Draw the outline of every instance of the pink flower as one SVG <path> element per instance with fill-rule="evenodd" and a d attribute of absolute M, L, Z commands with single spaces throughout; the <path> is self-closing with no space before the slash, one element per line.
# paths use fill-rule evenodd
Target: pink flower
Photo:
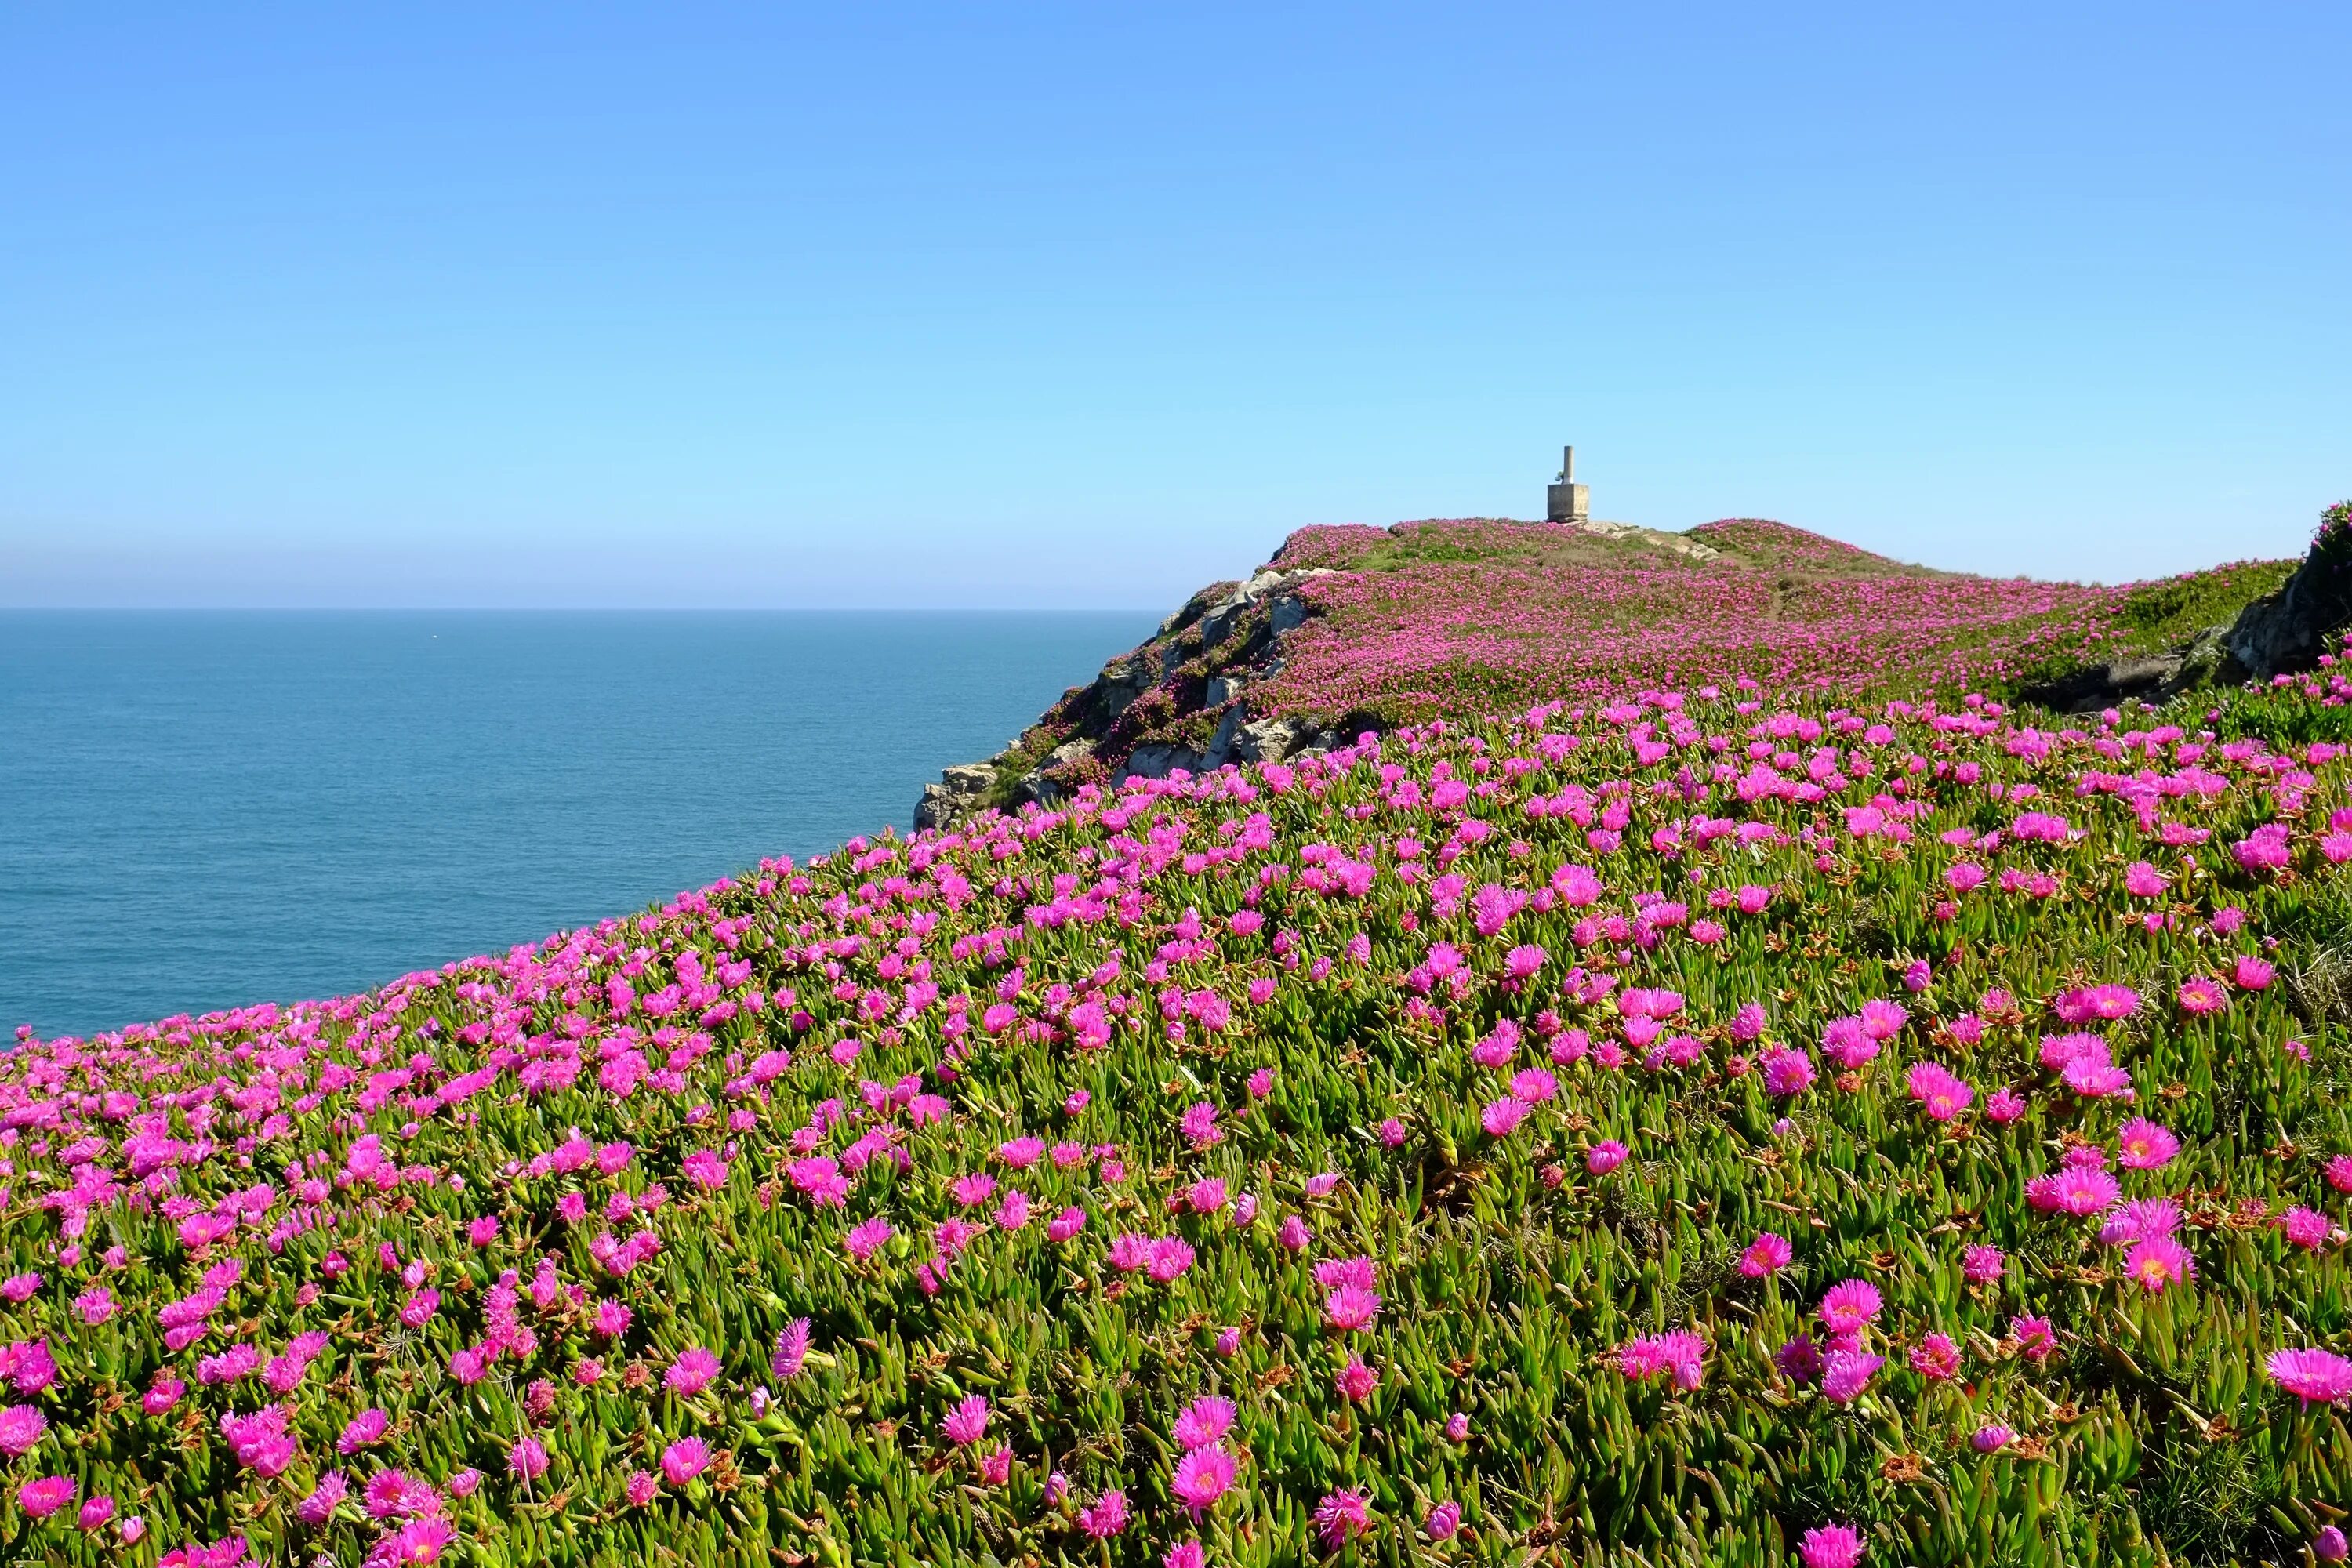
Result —
<path fill-rule="evenodd" d="M 1335 1376 L 1335 1387 L 1349 1402 L 1360 1403 L 1369 1398 L 1380 1383 L 1380 1373 L 1365 1363 L 1360 1356 L 1351 1353 L 1347 1363 Z"/>
<path fill-rule="evenodd" d="M 1906 1078 L 1911 1097 L 1921 1102 L 1929 1119 L 1942 1121 L 1950 1121 L 1969 1104 L 1974 1095 L 1973 1088 L 1939 1064 L 1923 1061 L 1914 1064 Z"/>
<path fill-rule="evenodd" d="M 2124 879 L 2125 890 L 2134 898 L 2151 898 L 2160 896 L 2166 889 L 2168 881 L 2149 861 L 2135 861 L 2126 868 Z"/>
<path fill-rule="evenodd" d="M 652 1473 L 645 1470 L 635 1470 L 631 1473 L 625 1484 L 625 1495 L 630 1506 L 641 1509 L 649 1505 L 658 1494 L 660 1484 L 659 1479 Z"/>
<path fill-rule="evenodd" d="M 968 1447 L 978 1442 L 985 1433 L 991 1416 L 990 1403 L 985 1396 L 974 1394 L 963 1398 L 942 1421 L 942 1431 L 950 1441 L 960 1447 Z"/>
<path fill-rule="evenodd" d="M 1912 1370 L 1931 1381 L 1938 1382 L 1948 1381 L 1958 1374 L 1961 1365 L 1961 1354 L 1958 1345 L 1948 1334 L 1932 1332 L 1924 1336 L 1911 1351 L 1908 1360 Z"/>
<path fill-rule="evenodd" d="M 1804 1091 L 1815 1080 L 1816 1071 L 1809 1054 L 1796 1048 L 1783 1047 L 1767 1053 L 1760 1058 L 1766 1091 L 1776 1098 L 1790 1098 Z"/>
<path fill-rule="evenodd" d="M 1173 1426 L 1173 1435 L 1180 1447 L 1188 1450 L 1207 1447 L 1217 1442 L 1232 1427 L 1236 1412 L 1231 1402 L 1217 1396 L 1205 1395 L 1194 1400 L 1177 1418 Z"/>
<path fill-rule="evenodd" d="M 1175 1498 L 1196 1514 L 1213 1506 L 1233 1486 L 1237 1469 L 1234 1457 L 1219 1444 L 1187 1450 L 1177 1462 L 1173 1471 L 1171 1489 Z"/>
<path fill-rule="evenodd" d="M 1318 1503 L 1312 1516 L 1326 1552 L 1333 1552 L 1370 1528 L 1370 1493 L 1339 1489 L 1328 1494 Z"/>
<path fill-rule="evenodd" d="M 289 1412 L 282 1405 L 266 1405 L 248 1416 L 226 1412 L 218 1418 L 217 1426 L 241 1468 L 250 1468 L 265 1479 L 274 1479 L 290 1466 L 297 1454 L 296 1441 L 287 1429 Z"/>
<path fill-rule="evenodd" d="M 1808 1333 L 1801 1333 L 1785 1342 L 1774 1354 L 1775 1364 L 1783 1374 L 1797 1383 L 1807 1384 L 1819 1379 L 1825 1363 L 1821 1349 Z"/>
<path fill-rule="evenodd" d="M 1594 1146 L 1588 1152 L 1585 1162 L 1589 1172 L 1595 1175 L 1603 1175 L 1614 1170 L 1625 1161 L 1629 1152 L 1624 1144 L 1615 1140 L 1610 1140 Z"/>
<path fill-rule="evenodd" d="M 17 1490 L 17 1506 L 28 1516 L 35 1519 L 47 1518 L 72 1502 L 78 1492 L 78 1482 L 71 1478 L 63 1476 L 50 1476 L 26 1483 Z"/>
<path fill-rule="evenodd" d="M 2314 1539 L 2311 1549 L 2315 1557 L 2323 1562 L 2340 1562 L 2352 1555 L 2352 1542 L 2347 1542 L 2345 1532 L 2337 1526 L 2330 1524 L 2322 1527 Z"/>
<path fill-rule="evenodd" d="M 2182 1010 L 2193 1016 L 2206 1016 L 2224 1010 L 2230 1005 L 2227 993 L 2214 981 L 2200 974 L 2182 983 L 2178 991 L 2178 1002 Z"/>
<path fill-rule="evenodd" d="M 2283 1232 L 2292 1244 L 2306 1249 L 2315 1249 L 2326 1244 L 2331 1233 L 2331 1226 L 2326 1216 L 2307 1207 L 2297 1205 L 2288 1209 L 2278 1222 Z"/>
<path fill-rule="evenodd" d="M 1443 1542 L 1452 1539 L 1459 1530 L 1462 1510 L 1458 1502 L 1448 1500 L 1434 1505 L 1424 1518 L 1423 1531 L 1432 1542 Z"/>
<path fill-rule="evenodd" d="M 1864 1019 L 1856 1016 L 1833 1019 L 1824 1029 L 1821 1042 L 1823 1054 L 1848 1070 L 1858 1069 L 1875 1058 L 1881 1049 L 1881 1039 L 1868 1031 Z"/>
<path fill-rule="evenodd" d="M 729 1163 L 717 1150 L 700 1149 L 688 1154 L 682 1163 L 681 1170 L 696 1186 L 708 1190 L 715 1190 L 725 1186 L 728 1179 Z"/>
<path fill-rule="evenodd" d="M 1876 1318 L 1883 1306 L 1881 1294 L 1868 1282 L 1854 1279 L 1848 1279 L 1832 1287 L 1823 1294 L 1817 1312 L 1824 1326 L 1832 1334 L 1848 1334 L 1857 1332 Z"/>
<path fill-rule="evenodd" d="M 1341 1332 L 1360 1331 L 1369 1328 L 1380 1312 L 1382 1303 L 1380 1294 L 1351 1281 L 1339 1283 L 1326 1298 L 1326 1325 Z"/>
<path fill-rule="evenodd" d="M 972 1173 L 959 1178 L 950 1186 L 950 1194 L 958 1205 L 969 1208 L 983 1204 L 996 1191 L 997 1182 L 993 1176 L 985 1173 Z"/>
<path fill-rule="evenodd" d="M 1971 1435 L 1970 1444 L 1975 1450 L 1981 1453 L 1998 1452 L 2014 1440 L 2015 1435 L 2011 1428 L 1999 1424 L 1988 1424 L 1979 1427 Z"/>
<path fill-rule="evenodd" d="M 2118 1163 L 2124 1169 L 2141 1170 L 2158 1169 L 2168 1163 L 2179 1152 L 2180 1144 L 2177 1137 L 2162 1126 L 2141 1117 L 2126 1122 L 2117 1131 Z"/>
<path fill-rule="evenodd" d="M 2125 1258 L 2125 1276 L 2150 1293 L 2159 1293 L 2168 1285 L 2184 1282 L 2195 1273 L 2193 1256 L 2177 1239 L 2168 1235 L 2143 1239 L 2133 1246 Z"/>
<path fill-rule="evenodd" d="M 779 1335 L 772 1358 L 772 1371 L 780 1380 L 788 1381 L 799 1376 L 810 1346 L 810 1319 L 800 1318 L 792 1321 Z"/>
<path fill-rule="evenodd" d="M 1129 1522 L 1127 1500 L 1122 1490 L 1111 1489 L 1103 1493 L 1092 1506 L 1079 1511 L 1078 1521 L 1081 1529 L 1092 1539 L 1105 1540 L 1121 1533 Z"/>
<path fill-rule="evenodd" d="M 896 1233 L 892 1225 L 885 1217 L 874 1216 L 851 1228 L 844 1237 L 844 1246 L 853 1258 L 860 1262 L 867 1261 Z"/>
<path fill-rule="evenodd" d="M 1618 1357 L 1621 1374 L 1635 1381 L 1670 1373 L 1677 1387 L 1689 1392 L 1702 1385 L 1706 1342 L 1697 1333 L 1684 1330 L 1630 1340 L 1619 1349 Z"/>
<path fill-rule="evenodd" d="M 1864 1391 L 1876 1372 L 1884 1363 L 1884 1357 L 1855 1352 L 1832 1350 L 1824 1359 L 1822 1376 L 1823 1394 L 1832 1404 L 1848 1405 Z"/>
<path fill-rule="evenodd" d="M 2271 984 L 2275 975 L 2275 967 L 2266 961 L 2249 955 L 2242 955 L 2236 959 L 2232 973 L 2234 984 L 2242 989 L 2252 991 L 2265 989 Z"/>
<path fill-rule="evenodd" d="M 1988 1284 L 2000 1280 L 2005 1270 L 2005 1256 L 1999 1247 L 1988 1245 L 1972 1245 L 1966 1249 L 1963 1256 L 1962 1270 L 1965 1280 L 1972 1284 Z"/>
<path fill-rule="evenodd" d="M 1521 1125 L 1531 1108 L 1525 1102 L 1514 1097 L 1507 1095 L 1487 1104 L 1483 1110 L 1481 1120 L 1483 1128 L 1489 1135 L 1499 1139 L 1509 1136 Z"/>
<path fill-rule="evenodd" d="M 2112 1174 L 2099 1168 L 2071 1167 L 2030 1180 L 2025 1192 L 2029 1203 L 2038 1210 L 2084 1215 L 2104 1212 L 2120 1200 L 2120 1187 Z"/>
<path fill-rule="evenodd" d="M 1985 1113 L 1989 1120 L 1998 1124 L 2007 1124 L 2021 1118 L 2028 1107 L 2024 1098 L 2012 1089 L 2004 1087 L 1988 1098 Z"/>
<path fill-rule="evenodd" d="M 370 1408 L 362 1412 L 347 1424 L 337 1442 L 337 1452 L 348 1457 L 383 1439 L 390 1423 L 389 1415 L 381 1408 Z"/>
<path fill-rule="evenodd" d="M 698 1346 L 686 1349 L 680 1352 L 666 1373 L 665 1385 L 668 1391 L 683 1397 L 691 1397 L 702 1392 L 722 1371 L 722 1363 L 712 1352 Z"/>
<path fill-rule="evenodd" d="M 1860 1568 L 1867 1554 L 1867 1547 L 1861 1535 L 1853 1526 L 1829 1525 L 1808 1530 L 1801 1539 L 1799 1556 L 1803 1568 Z"/>
<path fill-rule="evenodd" d="M 1793 1259 L 1793 1248 L 1789 1239 L 1776 1233 L 1767 1231 L 1759 1235 L 1741 1254 L 1738 1267 L 1741 1274 L 1748 1278 L 1760 1278 L 1775 1273 L 1790 1265 Z"/>
<path fill-rule="evenodd" d="M 670 1486 L 682 1487 L 703 1472 L 710 1462 L 711 1455 L 707 1443 L 699 1437 L 688 1437 L 668 1445 L 662 1453 L 660 1462 L 662 1472 Z"/>
<path fill-rule="evenodd" d="M 1531 1068 L 1515 1074 L 1509 1089 L 1514 1098 L 1533 1104 L 1548 1102 L 1558 1094 L 1558 1081 L 1552 1073 L 1538 1068 Z"/>
<path fill-rule="evenodd" d="M 2352 1398 L 2352 1360 L 2321 1349 L 2280 1349 L 2267 1357 L 2266 1367 L 2273 1379 L 2307 1405 L 2317 1403 L 2341 1405 Z"/>
<path fill-rule="evenodd" d="M 1152 1241 L 1145 1271 L 1155 1283 L 1167 1284 L 1180 1277 L 1191 1268 L 1195 1258 L 1194 1249 L 1181 1237 L 1168 1237 Z"/>
<path fill-rule="evenodd" d="M 2012 1337 L 2016 1340 L 2021 1354 L 2036 1363 L 2045 1360 L 2056 1351 L 2057 1343 L 2055 1331 L 2046 1317 L 2019 1315 L 2012 1317 L 2011 1326 Z"/>
<path fill-rule="evenodd" d="M 526 1436 L 511 1447 L 508 1457 L 509 1472 L 528 1482 L 542 1477 L 549 1467 L 550 1460 L 546 1449 L 537 1439 Z"/>

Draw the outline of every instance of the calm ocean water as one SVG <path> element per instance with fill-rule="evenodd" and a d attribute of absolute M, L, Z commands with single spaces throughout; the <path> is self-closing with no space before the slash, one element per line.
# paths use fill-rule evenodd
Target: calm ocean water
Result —
<path fill-rule="evenodd" d="M 1139 615 L 298 613 L 193 614 L 0 613 L 0 1026 L 76 1032 L 257 1001 L 335 994 L 634 909 L 781 853 L 804 857 L 888 823 L 906 829 L 919 791 L 944 764 L 983 757 L 1153 625 Z"/>

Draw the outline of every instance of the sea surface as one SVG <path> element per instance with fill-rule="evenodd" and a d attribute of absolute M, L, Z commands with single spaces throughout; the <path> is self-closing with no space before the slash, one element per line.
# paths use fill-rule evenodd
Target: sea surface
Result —
<path fill-rule="evenodd" d="M 333 995 L 637 909 L 782 853 L 803 858 L 891 824 L 905 831 L 921 787 L 945 765 L 993 753 L 1062 693 L 1153 629 L 1144 614 L 795 613 L 267 613 L 0 612 L 0 1027 L 77 1033 L 248 1003 Z"/>

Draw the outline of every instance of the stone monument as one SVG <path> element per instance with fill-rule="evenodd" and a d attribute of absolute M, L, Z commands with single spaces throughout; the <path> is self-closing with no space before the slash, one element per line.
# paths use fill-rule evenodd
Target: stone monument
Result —
<path fill-rule="evenodd" d="M 1589 487 L 1574 480 L 1572 445 L 1563 448 L 1563 465 L 1556 481 L 1547 487 L 1547 521 L 1554 522 L 1583 524 L 1590 521 L 1589 503 Z"/>

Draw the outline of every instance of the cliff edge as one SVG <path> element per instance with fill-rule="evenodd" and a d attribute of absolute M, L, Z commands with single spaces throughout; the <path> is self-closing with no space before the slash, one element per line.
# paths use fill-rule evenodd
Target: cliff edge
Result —
<path fill-rule="evenodd" d="M 1288 757 L 1433 716 L 1517 710 L 1553 700 L 1605 701 L 1649 689 L 1803 690 L 1856 703 L 1896 692 L 1956 699 L 1969 692 L 2083 712 L 2310 668 L 2352 619 L 2352 504 L 2329 508 L 2304 561 L 2242 562 L 2160 580 L 2112 586 L 1985 577 L 1906 563 L 1767 519 L 1727 519 L 1677 533 L 1601 521 L 1540 522 L 1480 518 L 1303 528 L 1250 576 L 1202 588 L 1142 644 L 1109 661 L 992 758 L 947 768 L 917 805 L 918 827 L 941 826 L 976 809 L 1057 801 L 1083 785 Z"/>

